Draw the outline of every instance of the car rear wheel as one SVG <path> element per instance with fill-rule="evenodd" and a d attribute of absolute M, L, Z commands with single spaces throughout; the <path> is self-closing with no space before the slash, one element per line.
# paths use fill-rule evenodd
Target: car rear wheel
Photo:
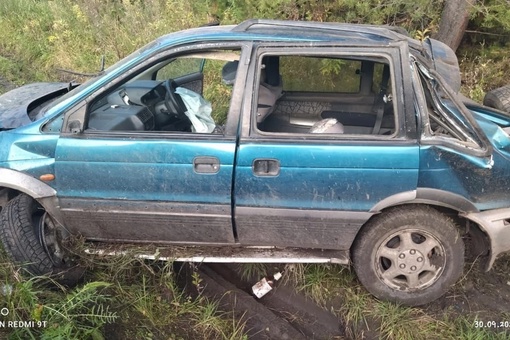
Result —
<path fill-rule="evenodd" d="M 462 273 L 464 262 L 464 245 L 457 228 L 453 221 L 435 209 L 425 206 L 404 206 L 392 209 L 377 216 L 368 222 L 359 234 L 353 247 L 352 255 L 355 270 L 360 281 L 372 294 L 383 300 L 387 300 L 411 306 L 422 305 L 432 301 L 443 295 L 458 279 Z"/>
<path fill-rule="evenodd" d="M 35 200 L 25 194 L 21 194 L 9 201 L 0 214 L 0 240 L 8 256 L 10 256 L 14 263 L 20 266 L 32 275 L 53 275 L 60 274 L 71 268 L 71 263 L 61 243 L 61 233 L 55 222 Z M 73 283 L 74 279 L 70 279 L 71 276 L 61 276 L 61 281 L 65 283 Z"/>
<path fill-rule="evenodd" d="M 501 87 L 488 92 L 484 98 L 483 104 L 487 106 L 495 108 L 510 113 L 510 84 L 505 86 Z"/>

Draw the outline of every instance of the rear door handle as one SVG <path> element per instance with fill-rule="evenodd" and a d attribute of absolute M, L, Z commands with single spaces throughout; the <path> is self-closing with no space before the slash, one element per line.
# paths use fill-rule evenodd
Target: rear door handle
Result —
<path fill-rule="evenodd" d="M 214 157 L 205 156 L 201 156 L 199 157 L 195 157 L 193 160 L 193 167 L 195 172 L 197 173 L 210 174 L 214 174 L 219 172 L 220 168 L 220 163 L 218 158 Z"/>
<path fill-rule="evenodd" d="M 280 171 L 280 164 L 279 160 L 273 159 L 255 159 L 253 162 L 252 167 L 253 173 L 258 176 L 278 176 Z"/>

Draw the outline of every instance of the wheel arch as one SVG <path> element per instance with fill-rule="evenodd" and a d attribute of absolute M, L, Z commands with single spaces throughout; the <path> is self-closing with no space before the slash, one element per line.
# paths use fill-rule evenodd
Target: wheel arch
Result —
<path fill-rule="evenodd" d="M 416 190 L 400 193 L 388 197 L 377 203 L 370 211 L 373 214 L 371 218 L 365 222 L 358 232 L 354 240 L 358 238 L 359 234 L 372 218 L 393 208 L 398 206 L 413 205 L 427 205 L 454 219 L 463 234 L 468 234 L 470 238 L 470 253 L 474 256 L 482 256 L 485 262 L 484 267 L 489 269 L 493 262 L 494 262 L 491 255 L 492 249 L 490 236 L 486 231 L 484 227 L 471 218 L 466 217 L 480 212 L 474 204 L 462 196 L 449 192 L 437 189 L 425 188 L 419 188 Z"/>
<path fill-rule="evenodd" d="M 400 204 L 388 208 L 379 214 L 372 217 L 363 227 L 351 251 L 353 266 L 360 281 L 372 294 L 379 298 L 396 302 L 411 306 L 421 305 L 432 301 L 443 295 L 449 287 L 455 283 L 461 276 L 465 258 L 465 249 L 463 240 L 459 238 L 455 221 L 447 216 L 434 207 L 426 204 Z M 420 240 L 431 239 L 437 256 L 429 256 L 430 242 L 422 248 Z M 425 272 L 428 273 L 423 282 L 417 277 Z M 422 271 L 420 263 L 424 263 L 426 267 Z M 384 249 L 394 248 L 391 252 Z M 398 248 L 394 247 L 396 243 L 400 244 Z M 401 235 L 407 235 L 403 240 Z M 391 247 L 388 242 L 393 242 Z M 406 277 L 403 281 L 402 274 Z M 403 248 L 399 248 L 402 242 Z"/>
<path fill-rule="evenodd" d="M 479 212 L 479 211 L 474 204 L 467 199 L 460 195 L 439 189 L 425 188 L 419 188 L 415 190 L 398 193 L 382 200 L 373 206 L 370 210 L 370 212 L 376 214 L 388 208 L 399 205 L 408 204 L 423 204 L 446 208 L 457 211 L 459 213 Z"/>
<path fill-rule="evenodd" d="M 47 184 L 38 179 L 24 173 L 10 169 L 0 168 L 0 206 L 4 207 L 6 203 L 14 197 L 22 193 L 24 193 L 36 200 L 58 223 L 62 224 L 62 217 L 59 208 L 58 200 L 56 194 L 56 190 Z"/>

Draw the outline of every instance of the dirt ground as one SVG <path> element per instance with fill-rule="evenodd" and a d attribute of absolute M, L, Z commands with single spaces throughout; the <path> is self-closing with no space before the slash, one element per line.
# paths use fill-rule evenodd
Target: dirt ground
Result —
<path fill-rule="evenodd" d="M 441 313 L 447 310 L 454 314 L 468 314 L 473 316 L 477 316 L 477 319 L 486 323 L 490 321 L 495 321 L 498 325 L 502 322 L 510 323 L 510 255 L 505 255 L 497 259 L 494 266 L 489 272 L 485 272 L 478 261 L 468 262 L 465 269 L 465 274 L 461 279 L 449 292 L 439 299 L 425 307 L 429 313 Z M 498 331 L 506 328 L 509 332 L 510 338 L 510 326 L 505 327 L 499 327 Z M 505 313 L 507 318 L 501 319 Z"/>
<path fill-rule="evenodd" d="M 0 94 L 1 94 L 15 88 L 15 85 L 7 80 L 0 76 Z"/>

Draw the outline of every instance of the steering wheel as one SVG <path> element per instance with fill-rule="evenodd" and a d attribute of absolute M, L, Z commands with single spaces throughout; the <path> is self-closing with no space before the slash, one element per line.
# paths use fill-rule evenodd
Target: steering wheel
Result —
<path fill-rule="evenodd" d="M 174 113 L 181 118 L 187 117 L 185 113 L 187 109 L 184 103 L 180 97 L 175 92 L 177 85 L 173 79 L 167 79 L 163 84 L 166 91 L 165 96 L 164 104 L 167 109 L 169 114 Z"/>

